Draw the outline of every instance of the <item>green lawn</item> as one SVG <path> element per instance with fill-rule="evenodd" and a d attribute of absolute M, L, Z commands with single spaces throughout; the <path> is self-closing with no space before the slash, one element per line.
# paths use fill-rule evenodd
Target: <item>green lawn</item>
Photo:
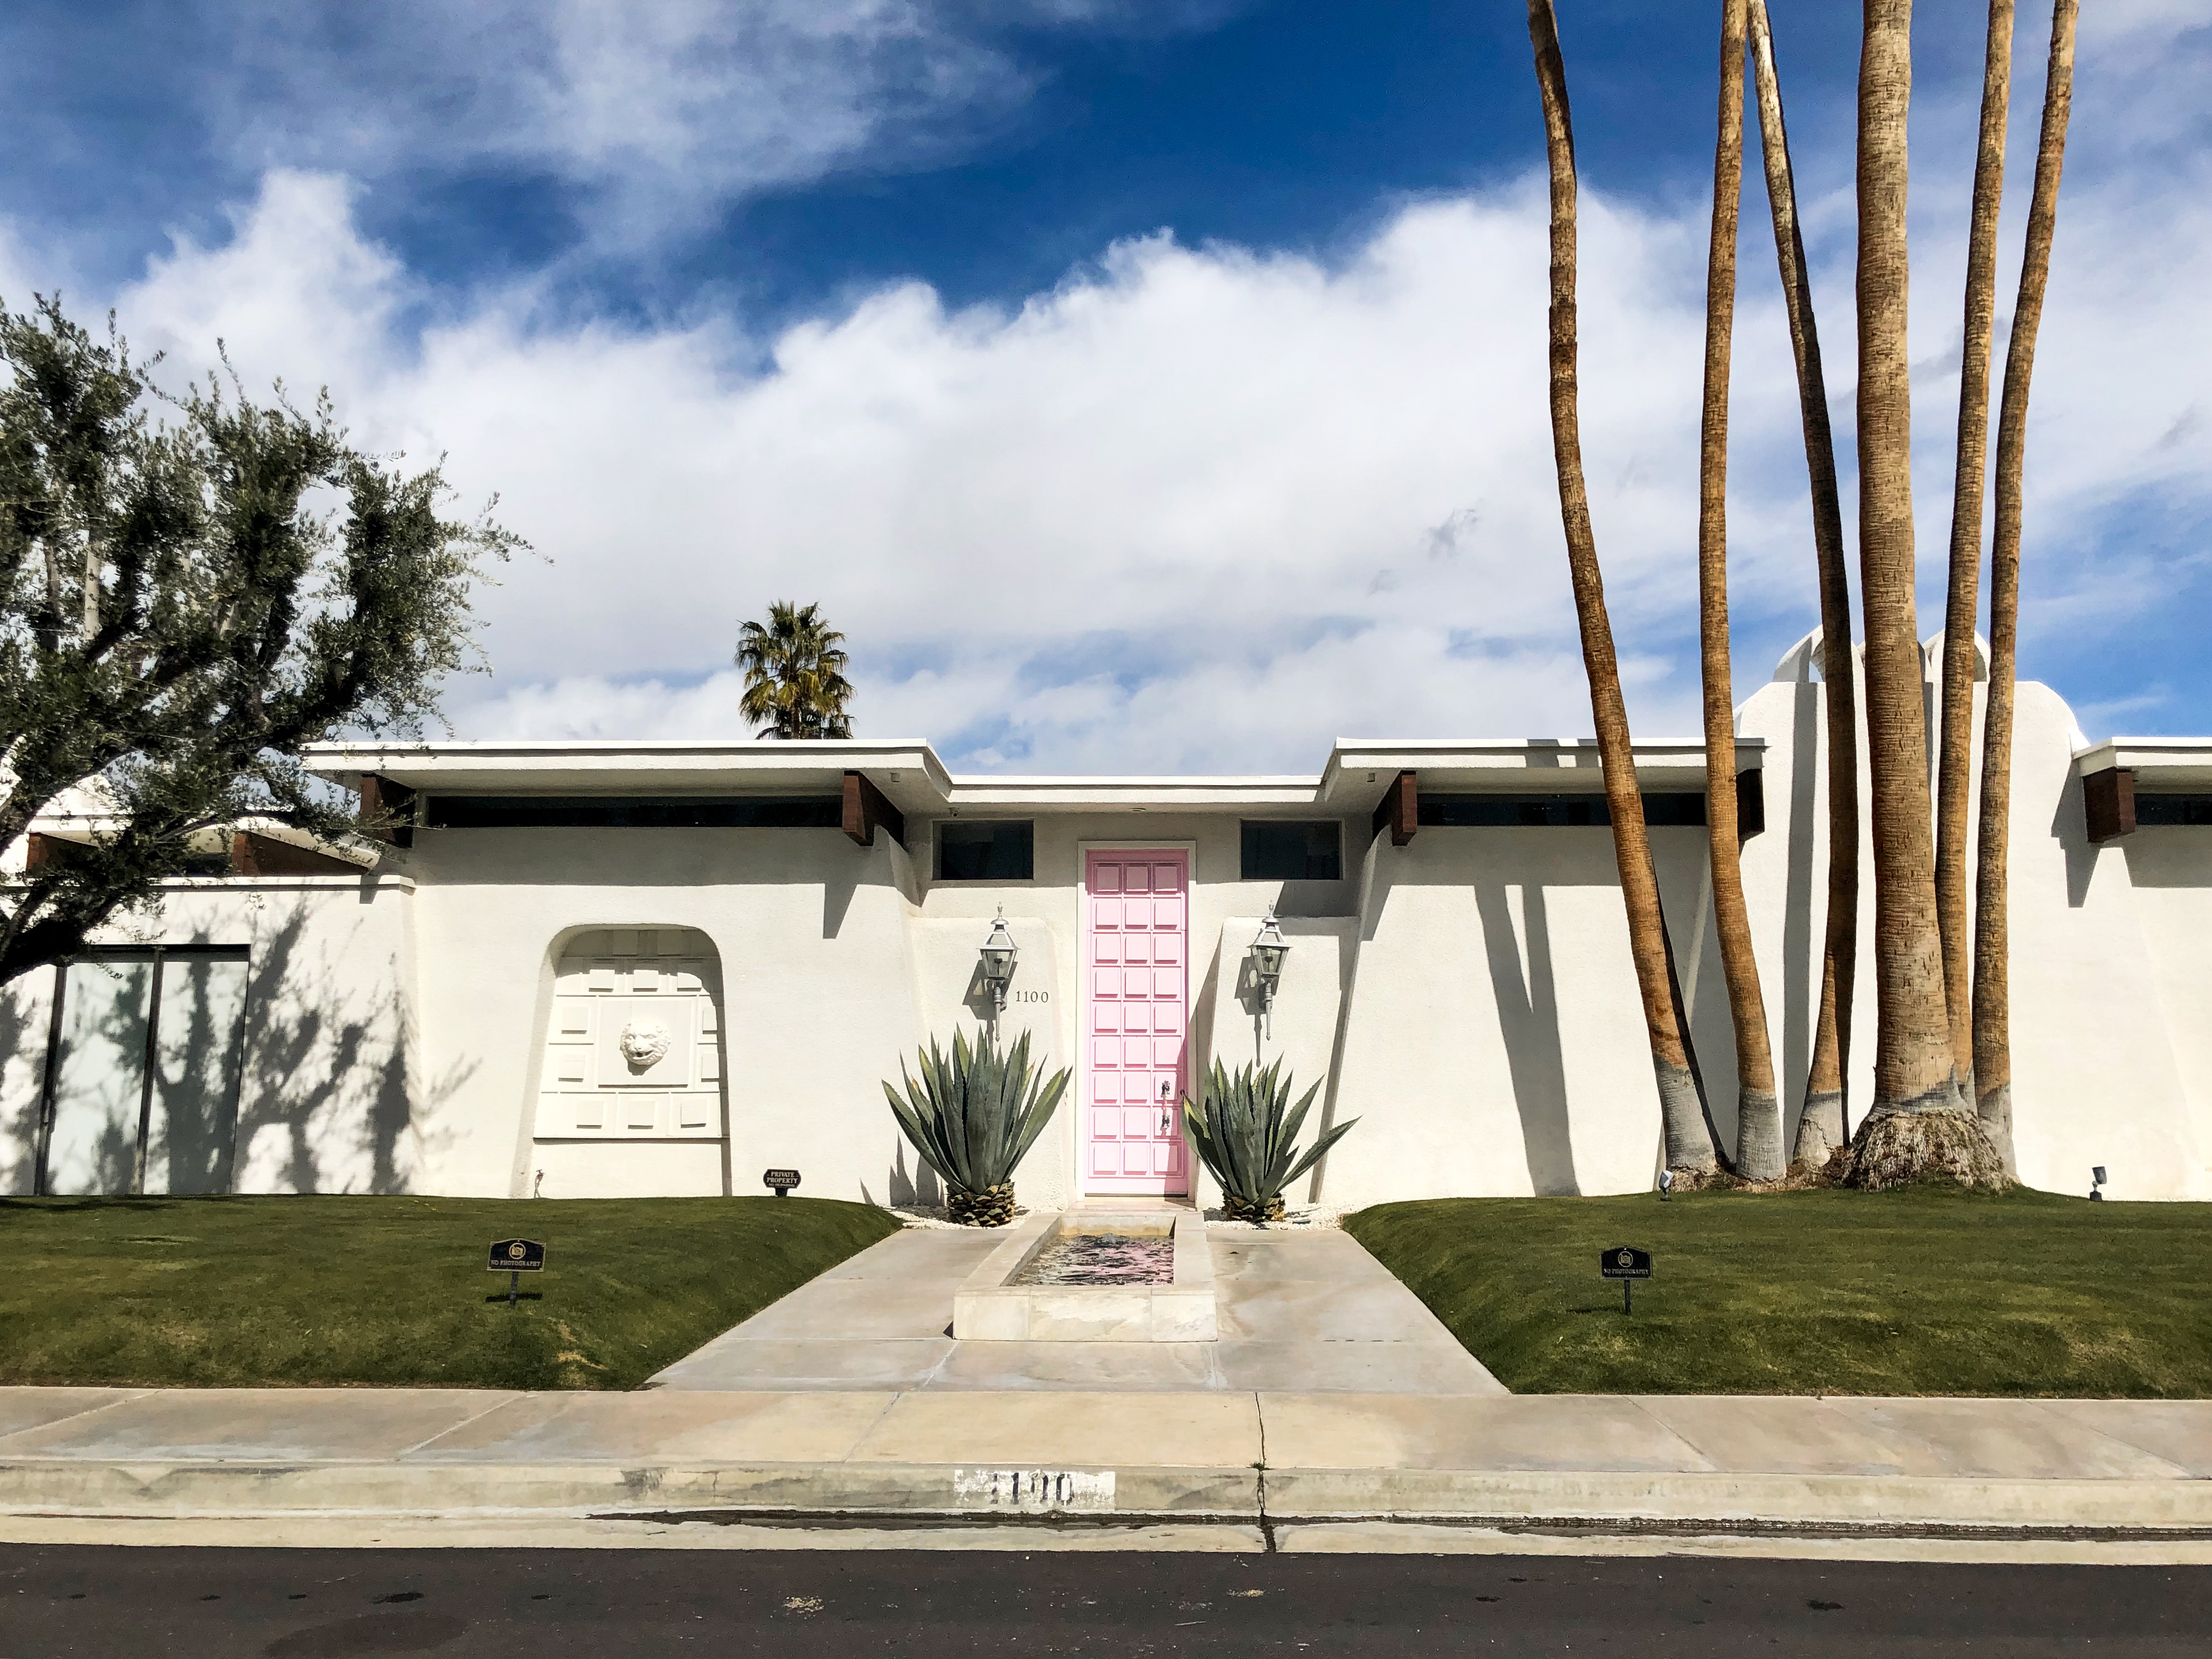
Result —
<path fill-rule="evenodd" d="M 309 1196 L 0 1200 L 0 1383 L 227 1386 L 356 1384 L 541 1389 L 627 1389 L 839 1261 L 899 1229 L 896 1217 L 861 1204 L 794 1198 L 523 1200 Z M 507 1276 L 485 1271 L 489 1243 L 512 1236 L 544 1243 L 547 1270 L 525 1280 L 522 1300 L 509 1312 Z"/>
<path fill-rule="evenodd" d="M 2101 1203 L 2021 1190 L 1997 1196 L 1922 1187 L 1881 1194 L 1838 1190 L 1610 1198 L 1438 1200 L 1381 1205 L 1346 1218 L 1344 1226 L 1406 1283 L 1508 1388 L 1516 1392 L 1763 1393 L 2205 1397 L 2212 1386 L 2212 1204 Z M 1600 1249 L 1626 1243 L 1653 1251 L 1655 1278 L 1636 1286 L 1633 1316 L 1623 1316 L 1620 1287 L 1597 1278 Z"/>

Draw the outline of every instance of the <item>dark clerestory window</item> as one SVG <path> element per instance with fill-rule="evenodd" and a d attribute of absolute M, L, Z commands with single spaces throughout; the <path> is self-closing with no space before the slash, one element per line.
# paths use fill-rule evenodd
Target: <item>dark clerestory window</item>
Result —
<path fill-rule="evenodd" d="M 1607 827 L 1611 823 L 1606 799 L 1602 793 L 1523 795 L 1423 793 L 1418 799 L 1417 817 L 1421 827 Z M 1705 799 L 1702 793 L 1671 792 L 1645 793 L 1643 798 L 1646 823 L 1654 827 L 1702 827 L 1705 823 Z"/>
<path fill-rule="evenodd" d="M 936 826 L 936 879 L 942 881 L 1009 881 L 1033 879 L 1034 866 L 1033 821 L 1026 820 L 940 820 Z"/>
<path fill-rule="evenodd" d="M 2136 791 L 2134 799 L 2136 826 L 2212 826 L 2212 794 L 2156 794 Z"/>
<path fill-rule="evenodd" d="M 1341 878 L 1341 825 L 1336 821 L 1288 822 L 1245 819 L 1241 825 L 1241 878 L 1246 880 L 1337 880 Z"/>
<path fill-rule="evenodd" d="M 841 797 L 742 797 L 738 798 L 499 796 L 431 796 L 424 823 L 430 829 L 579 828 L 839 828 L 843 819 Z"/>

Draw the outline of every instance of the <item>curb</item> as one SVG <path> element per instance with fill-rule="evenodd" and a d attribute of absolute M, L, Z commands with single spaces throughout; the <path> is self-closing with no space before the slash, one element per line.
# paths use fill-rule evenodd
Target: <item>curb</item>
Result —
<path fill-rule="evenodd" d="M 1147 1468 L 1054 1469 L 857 1462 L 620 1465 L 612 1463 L 133 1462 L 54 1459 L 0 1462 L 0 1515 L 145 1519 L 322 1516 L 452 1517 L 493 1516 L 781 1524 L 1150 1524 L 1192 1522 L 1259 1526 L 1357 1522 L 1424 1523 L 1535 1531 L 1714 1532 L 1820 1535 L 2212 1537 L 2212 1480 L 2052 1480 L 1421 1470 Z"/>

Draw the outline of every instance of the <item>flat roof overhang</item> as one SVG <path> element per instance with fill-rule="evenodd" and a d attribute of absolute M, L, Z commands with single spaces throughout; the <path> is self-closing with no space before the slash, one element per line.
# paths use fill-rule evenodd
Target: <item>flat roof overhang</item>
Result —
<path fill-rule="evenodd" d="M 1422 793 L 1592 793 L 1602 788 L 1602 769 L 1595 738 L 1463 739 L 1340 739 L 1335 744 L 1320 783 L 1318 799 L 1346 810 L 1372 810 L 1392 780 L 1403 771 L 1414 771 Z M 1638 780 L 1644 793 L 1704 791 L 1706 773 L 1705 744 L 1701 739 L 1637 740 L 1633 745 Z M 1736 738 L 1737 773 L 1762 769 L 1765 738 Z"/>
<path fill-rule="evenodd" d="M 849 770 L 865 774 L 902 813 L 939 811 L 952 781 L 925 740 L 821 739 L 775 742 L 451 742 L 414 744 L 316 744 L 304 751 L 309 771 L 355 788 L 363 775 L 375 775 L 418 792 L 479 795 L 836 795 Z"/>
<path fill-rule="evenodd" d="M 848 771 L 863 774 L 903 813 L 927 816 L 1236 810 L 1257 814 L 1370 813 L 1401 771 L 1413 770 L 1425 793 L 1580 793 L 1601 789 L 1602 774 L 1595 739 L 1339 739 L 1321 775 L 1008 777 L 950 775 L 926 740 L 825 739 L 780 742 L 470 742 L 317 744 L 305 751 L 310 771 L 352 787 L 371 774 L 419 792 L 459 794 L 624 795 L 836 794 Z M 1704 790 L 1705 751 L 1699 740 L 1656 740 L 1635 744 L 1638 781 L 1644 792 Z M 1737 739 L 1738 771 L 1762 766 L 1765 739 Z"/>
<path fill-rule="evenodd" d="M 2074 751 L 2074 771 L 2080 778 L 2117 769 L 2133 772 L 2137 787 L 2156 793 L 2212 792 L 2212 738 L 2116 738 Z"/>

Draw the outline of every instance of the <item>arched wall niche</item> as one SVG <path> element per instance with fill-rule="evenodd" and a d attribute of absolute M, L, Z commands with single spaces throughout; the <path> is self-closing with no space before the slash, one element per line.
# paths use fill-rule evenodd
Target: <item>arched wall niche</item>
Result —
<path fill-rule="evenodd" d="M 727 1194 L 730 1188 L 720 963 L 713 939 L 698 929 L 660 925 L 568 929 L 552 942 L 542 1012 L 529 1192 L 548 1197 Z"/>

